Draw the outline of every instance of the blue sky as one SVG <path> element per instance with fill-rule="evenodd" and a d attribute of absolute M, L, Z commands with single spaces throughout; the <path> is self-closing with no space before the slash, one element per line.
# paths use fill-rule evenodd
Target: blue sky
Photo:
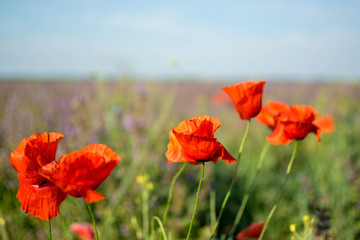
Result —
<path fill-rule="evenodd" d="M 206 78 L 222 78 L 244 77 L 255 78 L 278 77 L 318 77 L 355 78 L 360 76 L 360 1 L 305 0 L 301 1 L 160 1 L 94 1 L 88 0 L 36 1 L 0 0 L 0 75 L 72 75 L 87 75 L 92 72 L 98 72 L 104 74 L 116 74 L 129 73 L 137 76 L 150 77 L 164 77 L 173 75 Z M 175 58 L 179 63 L 176 69 L 170 64 Z"/>

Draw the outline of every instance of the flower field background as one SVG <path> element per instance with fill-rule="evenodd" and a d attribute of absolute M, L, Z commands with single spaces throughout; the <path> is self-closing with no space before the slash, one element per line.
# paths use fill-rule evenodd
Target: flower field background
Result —
<path fill-rule="evenodd" d="M 1 239 L 47 239 L 46 222 L 23 213 L 16 195 L 19 184 L 16 171 L 10 165 L 9 156 L 23 138 L 38 132 L 60 132 L 66 137 L 59 143 L 56 159 L 65 153 L 72 152 L 92 143 L 106 144 L 121 156 L 121 161 L 108 178 L 97 190 L 108 198 L 93 205 L 100 239 L 148 239 L 151 216 L 162 216 L 165 210 L 169 187 L 172 178 L 181 167 L 183 163 L 167 163 L 165 155 L 169 141 L 169 131 L 184 119 L 208 114 L 219 119 L 222 124 L 215 135 L 232 155 L 236 156 L 247 122 L 240 120 L 229 98 L 224 101 L 217 101 L 216 94 L 222 92 L 221 87 L 232 83 L 170 82 L 136 82 L 129 79 L 121 79 L 117 81 L 51 82 L 0 82 L 0 89 L 0 217 Z M 291 105 L 300 104 L 310 105 L 319 111 L 319 116 L 331 114 L 337 130 L 330 134 L 322 134 L 322 140 L 318 143 L 314 134 L 299 143 L 299 150 L 277 210 L 267 230 L 265 239 L 290 239 L 291 233 L 289 226 L 295 223 L 297 232 L 302 233 L 304 214 L 314 218 L 314 230 L 337 239 L 360 239 L 360 85 L 356 83 L 284 83 L 268 81 L 264 88 L 263 105 L 268 101 L 283 101 Z M 254 176 L 259 155 L 266 144 L 265 138 L 270 134 L 270 130 L 253 119 L 248 138 L 244 147 L 239 174 L 219 225 L 218 236 L 229 232 L 245 192 L 254 177 L 258 179 L 236 232 L 241 231 L 254 222 L 265 221 L 279 190 L 294 143 L 287 145 L 271 145 L 265 157 L 263 167 L 259 175 Z M 192 233 L 192 239 L 208 239 L 235 169 L 234 165 L 219 161 L 216 165 L 211 163 L 207 165 Z M 194 205 L 200 171 L 199 167 L 189 164 L 176 182 L 172 202 L 165 227 L 172 240 L 185 238 Z M 70 229 L 70 225 L 75 222 L 92 222 L 84 200 L 80 198 L 67 198 L 60 207 L 60 215 L 52 220 L 52 239 L 77 239 Z"/>

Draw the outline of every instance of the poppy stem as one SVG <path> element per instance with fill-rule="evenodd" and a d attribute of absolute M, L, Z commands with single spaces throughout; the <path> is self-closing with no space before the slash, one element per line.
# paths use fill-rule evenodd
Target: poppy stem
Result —
<path fill-rule="evenodd" d="M 97 234 L 96 224 L 93 212 L 92 211 L 90 204 L 87 202 L 86 202 L 89 212 L 91 216 L 94 229 L 95 235 L 95 239 L 98 240 L 99 240 L 98 233 Z"/>
<path fill-rule="evenodd" d="M 245 142 L 249 132 L 251 120 L 249 119 L 247 123 L 247 126 L 241 143 L 238 154 L 236 166 L 236 170 L 235 171 L 229 188 L 222 203 L 218 218 L 216 223 L 211 234 L 210 239 L 214 239 L 217 230 L 224 210 L 231 193 L 233 187 L 239 170 L 240 162 L 241 157 L 244 145 Z"/>
<path fill-rule="evenodd" d="M 245 207 L 246 207 L 249 196 L 256 184 L 258 179 L 258 176 L 262 167 L 263 161 L 269 148 L 270 145 L 267 141 L 265 145 L 263 148 L 259 157 L 259 158 L 255 174 L 253 178 L 252 182 L 250 186 L 247 190 L 242 200 L 242 202 L 238 211 L 233 225 L 230 232 L 230 237 L 232 237 L 242 217 Z"/>
<path fill-rule="evenodd" d="M 52 240 L 51 227 L 51 219 L 48 220 L 49 234 L 49 240 Z"/>
<path fill-rule="evenodd" d="M 157 222 L 160 227 L 160 229 L 162 233 L 163 239 L 166 240 L 167 240 L 167 238 L 163 223 L 162 222 L 158 216 L 153 216 L 151 224 L 151 232 L 152 232 L 151 236 L 151 240 L 155 240 L 155 221 Z"/>
<path fill-rule="evenodd" d="M 202 183 L 204 175 L 205 168 L 205 164 L 203 161 L 202 166 L 201 176 L 200 178 L 198 187 L 196 199 L 195 206 L 192 216 L 192 217 L 189 228 L 188 233 L 186 239 L 186 240 L 190 239 L 190 236 L 193 223 L 197 207 L 198 203 L 199 196 L 200 190 Z"/>
<path fill-rule="evenodd" d="M 172 196 L 174 185 L 177 179 L 181 174 L 184 170 L 187 164 L 187 162 L 185 162 L 178 172 L 175 174 L 171 182 L 170 188 L 169 190 L 167 203 L 166 207 L 162 220 L 163 224 L 165 225 L 166 220 L 169 209 L 171 202 Z"/>
<path fill-rule="evenodd" d="M 143 187 L 142 194 L 142 204 L 143 224 L 143 232 L 145 239 L 148 239 L 149 237 L 149 202 L 148 202 L 149 197 L 149 193 L 147 188 L 145 187 Z"/>
<path fill-rule="evenodd" d="M 276 201 L 271 210 L 267 218 L 260 236 L 258 240 L 262 240 L 268 225 L 270 221 L 278 206 L 279 201 L 283 192 L 289 175 L 291 171 L 292 165 L 294 161 L 296 154 L 298 145 L 298 141 L 295 141 L 295 144 L 293 152 L 290 160 L 288 164 L 286 175 L 284 179 L 280 190 L 277 197 Z"/>

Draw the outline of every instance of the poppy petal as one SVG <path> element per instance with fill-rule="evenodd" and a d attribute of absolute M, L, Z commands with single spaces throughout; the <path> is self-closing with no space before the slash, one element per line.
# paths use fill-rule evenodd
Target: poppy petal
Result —
<path fill-rule="evenodd" d="M 260 237 L 262 231 L 264 226 L 264 222 L 260 222 L 256 223 L 252 223 L 248 228 L 243 231 L 238 233 L 235 238 L 237 240 L 241 240 L 251 238 L 256 238 Z"/>
<path fill-rule="evenodd" d="M 263 88 L 266 81 L 261 81 L 257 82 L 253 81 L 247 81 L 245 82 L 241 82 L 234 85 L 222 88 L 230 97 L 240 118 L 244 120 L 248 120 L 253 117 L 254 117 L 260 112 L 262 105 Z"/>
<path fill-rule="evenodd" d="M 93 144 L 78 151 L 65 155 L 60 158 L 58 163 L 51 163 L 43 167 L 38 173 L 43 176 L 67 193 L 75 197 L 82 196 L 85 200 L 96 201 L 103 199 L 100 194 L 95 194 L 91 191 L 97 188 L 109 175 L 114 168 L 120 161 L 120 156 L 115 153 L 115 152 L 105 145 L 99 144 Z"/>
<path fill-rule="evenodd" d="M 21 203 L 21 210 L 25 210 L 25 212 L 39 218 L 43 220 L 48 220 L 55 217 L 59 215 L 59 206 L 66 197 L 68 195 L 59 188 L 48 182 L 46 182 L 40 185 L 29 185 L 22 174 L 17 174 L 20 181 L 19 189 L 17 195 L 17 197 Z"/>
<path fill-rule="evenodd" d="M 226 148 L 221 145 L 222 155 L 222 160 L 231 164 L 235 163 L 237 160 L 225 149 Z"/>
<path fill-rule="evenodd" d="M 333 119 L 331 115 L 325 115 L 323 116 L 318 118 L 314 121 L 314 125 L 321 129 L 322 132 L 327 133 L 331 133 L 335 131 L 336 129 L 335 125 L 333 121 Z"/>
<path fill-rule="evenodd" d="M 95 234 L 94 229 L 92 224 L 88 223 L 74 223 L 70 225 L 70 230 L 74 233 L 80 238 L 84 239 L 85 240 L 95 240 Z"/>
<path fill-rule="evenodd" d="M 221 122 L 216 118 L 205 115 L 206 116 L 199 116 L 189 119 L 182 121 L 175 129 L 176 132 L 183 133 L 188 135 L 192 135 L 208 137 L 214 137 L 214 134 L 217 129 L 221 126 Z"/>
<path fill-rule="evenodd" d="M 80 189 L 81 195 L 84 199 L 86 201 L 89 203 L 91 203 L 105 199 L 106 197 L 99 193 L 89 188 L 87 188 L 82 191 Z"/>
<path fill-rule="evenodd" d="M 214 136 L 215 131 L 221 126 L 221 122 L 216 118 L 205 115 L 201 117 L 196 117 L 182 121 L 178 126 L 169 132 L 169 143 L 167 147 L 166 157 L 168 162 L 189 162 L 194 164 L 198 164 L 202 162 L 212 161 L 215 163 L 224 156 L 224 161 L 233 162 L 233 158 L 218 141 Z"/>
<path fill-rule="evenodd" d="M 46 132 L 42 134 L 37 133 L 31 136 L 22 140 L 17 148 L 11 153 L 10 158 L 10 162 L 13 167 L 17 171 L 22 174 L 23 178 L 31 185 L 38 185 L 46 180 L 38 174 L 38 170 L 43 166 L 55 160 L 56 151 L 59 142 L 63 137 L 63 135 L 59 133 L 46 133 Z"/>
<path fill-rule="evenodd" d="M 275 127 L 276 120 L 277 118 L 280 114 L 289 110 L 289 106 L 286 104 L 282 102 L 269 101 L 266 106 L 263 107 L 258 115 L 256 116 L 256 120 L 260 123 L 269 127 L 272 129 Z"/>
<path fill-rule="evenodd" d="M 173 131 L 173 133 L 177 139 L 183 150 L 188 155 L 193 159 L 194 159 L 198 161 L 209 161 L 219 156 L 214 155 L 221 146 L 219 142 L 215 138 L 211 138 L 199 137 L 191 135 L 187 135 Z"/>
<path fill-rule="evenodd" d="M 274 145 L 285 144 L 289 144 L 292 140 L 286 133 L 284 124 L 280 123 L 278 123 L 273 131 L 270 135 L 266 137 L 266 139 L 269 143 Z"/>
<path fill-rule="evenodd" d="M 197 163 L 197 162 L 187 155 L 182 149 L 173 132 L 171 130 L 169 133 L 169 138 L 170 140 L 168 145 L 168 149 L 166 153 L 165 153 L 168 163 L 171 162 L 186 162 Z"/>

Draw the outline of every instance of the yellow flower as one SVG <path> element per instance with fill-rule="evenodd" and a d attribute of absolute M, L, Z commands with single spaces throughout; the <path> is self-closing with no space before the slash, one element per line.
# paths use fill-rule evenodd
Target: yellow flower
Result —
<path fill-rule="evenodd" d="M 146 186 L 148 190 L 152 190 L 154 188 L 153 183 L 149 182 L 149 184 L 148 182 Z"/>
<path fill-rule="evenodd" d="M 304 215 L 303 220 L 304 223 L 307 223 L 309 221 L 310 217 L 308 215 Z"/>
<path fill-rule="evenodd" d="M 5 219 L 1 217 L 0 218 L 0 225 L 3 226 L 5 225 Z"/>
<path fill-rule="evenodd" d="M 139 183 L 143 183 L 148 181 L 149 176 L 145 174 L 146 175 L 141 175 L 136 177 L 136 181 Z"/>
<path fill-rule="evenodd" d="M 295 232 L 296 230 L 296 225 L 295 224 L 291 224 L 290 226 L 290 230 L 291 232 Z"/>
<path fill-rule="evenodd" d="M 140 183 L 144 182 L 144 180 L 143 176 L 137 176 L 136 179 L 137 182 Z"/>

